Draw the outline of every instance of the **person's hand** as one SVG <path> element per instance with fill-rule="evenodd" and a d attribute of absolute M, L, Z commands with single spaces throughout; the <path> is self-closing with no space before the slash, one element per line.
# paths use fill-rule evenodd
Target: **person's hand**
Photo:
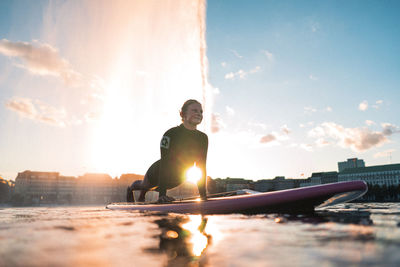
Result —
<path fill-rule="evenodd" d="M 170 202 L 174 201 L 176 200 L 172 197 L 170 197 L 166 195 L 162 196 L 160 196 L 157 202 L 161 204 L 162 203 L 172 203 Z"/>

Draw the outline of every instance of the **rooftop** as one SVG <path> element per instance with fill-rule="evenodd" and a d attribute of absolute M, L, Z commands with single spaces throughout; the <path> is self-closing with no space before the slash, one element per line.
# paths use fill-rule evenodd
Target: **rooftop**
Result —
<path fill-rule="evenodd" d="M 366 167 L 352 168 L 346 169 L 339 173 L 339 175 L 342 174 L 364 173 L 371 172 L 393 171 L 400 171 L 400 164 L 390 164 L 388 165 L 382 165 Z"/>

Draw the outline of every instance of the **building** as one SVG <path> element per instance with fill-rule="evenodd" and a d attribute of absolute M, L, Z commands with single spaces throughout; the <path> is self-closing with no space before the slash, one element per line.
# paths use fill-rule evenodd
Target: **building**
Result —
<path fill-rule="evenodd" d="M 226 180 L 225 178 L 226 186 L 226 190 L 227 192 L 244 189 L 254 189 L 253 181 L 248 180 L 241 178 L 227 178 Z"/>
<path fill-rule="evenodd" d="M 15 193 L 22 197 L 22 203 L 54 203 L 57 199 L 57 190 L 58 192 L 57 184 L 59 173 L 57 172 L 34 172 L 29 170 L 17 174 L 15 181 Z"/>
<path fill-rule="evenodd" d="M 57 186 L 57 203 L 64 204 L 72 203 L 74 199 L 76 190 L 77 184 L 76 178 L 72 176 L 60 176 L 58 177 Z"/>
<path fill-rule="evenodd" d="M 307 180 L 305 179 L 287 179 L 283 176 L 278 176 L 273 179 L 267 179 L 259 180 L 254 183 L 254 190 L 262 192 L 275 191 L 296 188 L 300 187 L 301 183 Z"/>
<path fill-rule="evenodd" d="M 334 171 L 330 172 L 322 172 L 312 173 L 312 176 L 301 183 L 301 187 L 311 186 L 315 185 L 333 183 L 338 182 L 338 172 Z"/>
<path fill-rule="evenodd" d="M 214 192 L 227 192 L 244 189 L 254 189 L 254 182 L 250 180 L 248 180 L 241 178 L 229 178 L 229 177 L 224 179 L 218 178 L 214 180 Z"/>
<path fill-rule="evenodd" d="M 341 172 L 347 169 L 356 168 L 366 167 L 365 166 L 364 160 L 356 158 L 349 158 L 351 159 L 347 159 L 347 161 L 342 162 L 338 162 L 338 168 L 339 172 Z"/>
<path fill-rule="evenodd" d="M 12 181 L 6 180 L 1 177 L 0 178 L 0 203 L 5 203 L 9 201 L 14 187 L 14 182 Z"/>
<path fill-rule="evenodd" d="M 366 167 L 355 168 L 351 168 L 344 170 L 338 174 L 338 182 L 345 181 L 362 180 L 371 185 L 388 186 L 398 186 L 400 183 L 400 164 L 392 164 L 388 165 L 382 165 Z"/>
<path fill-rule="evenodd" d="M 126 201 L 126 179 L 121 181 L 117 179 L 113 179 L 107 174 L 103 174 L 89 173 L 77 178 L 72 176 L 62 176 L 57 172 L 35 172 L 30 170 L 18 173 L 15 181 L 14 200 L 15 204 L 106 204 L 110 202 Z"/>
<path fill-rule="evenodd" d="M 75 199 L 80 203 L 90 204 L 103 203 L 108 203 L 112 202 L 113 195 L 117 194 L 117 190 L 113 185 L 113 180 L 110 175 L 101 173 L 87 173 L 82 176 L 79 176 L 76 180 L 76 184 Z"/>

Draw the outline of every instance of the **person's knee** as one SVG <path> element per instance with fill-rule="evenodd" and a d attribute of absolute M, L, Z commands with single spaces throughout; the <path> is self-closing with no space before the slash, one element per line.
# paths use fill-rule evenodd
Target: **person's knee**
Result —
<path fill-rule="evenodd" d="M 137 180 L 133 182 L 130 188 L 132 189 L 130 190 L 142 190 L 143 188 L 142 180 Z"/>

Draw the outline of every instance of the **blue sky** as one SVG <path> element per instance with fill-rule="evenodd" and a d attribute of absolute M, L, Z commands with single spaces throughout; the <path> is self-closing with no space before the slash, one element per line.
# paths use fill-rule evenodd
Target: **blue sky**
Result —
<path fill-rule="evenodd" d="M 337 162 L 353 157 L 363 158 L 368 166 L 400 162 L 399 150 L 400 112 L 397 102 L 400 97 L 400 39 L 399 1 L 208 1 L 205 16 L 209 90 L 213 96 L 207 98 L 206 111 L 212 118 L 206 131 L 210 140 L 208 163 L 208 174 L 213 177 L 243 177 L 251 179 L 272 178 L 279 175 L 296 178 L 309 176 L 312 172 L 337 170 Z M 0 152 L 3 156 L 0 165 L 0 175 L 13 180 L 17 173 L 26 169 L 61 172 L 66 175 L 80 175 L 86 172 L 107 172 L 115 176 L 125 172 L 144 173 L 149 165 L 159 157 L 158 143 L 163 131 L 179 123 L 178 108 L 186 97 L 200 98 L 198 46 L 201 41 L 197 39 L 196 1 L 182 1 L 171 4 L 134 1 L 128 4 L 121 2 L 112 6 L 105 1 L 75 3 L 60 1 L 0 1 Z M 37 60 L 35 52 L 49 60 Z"/>

